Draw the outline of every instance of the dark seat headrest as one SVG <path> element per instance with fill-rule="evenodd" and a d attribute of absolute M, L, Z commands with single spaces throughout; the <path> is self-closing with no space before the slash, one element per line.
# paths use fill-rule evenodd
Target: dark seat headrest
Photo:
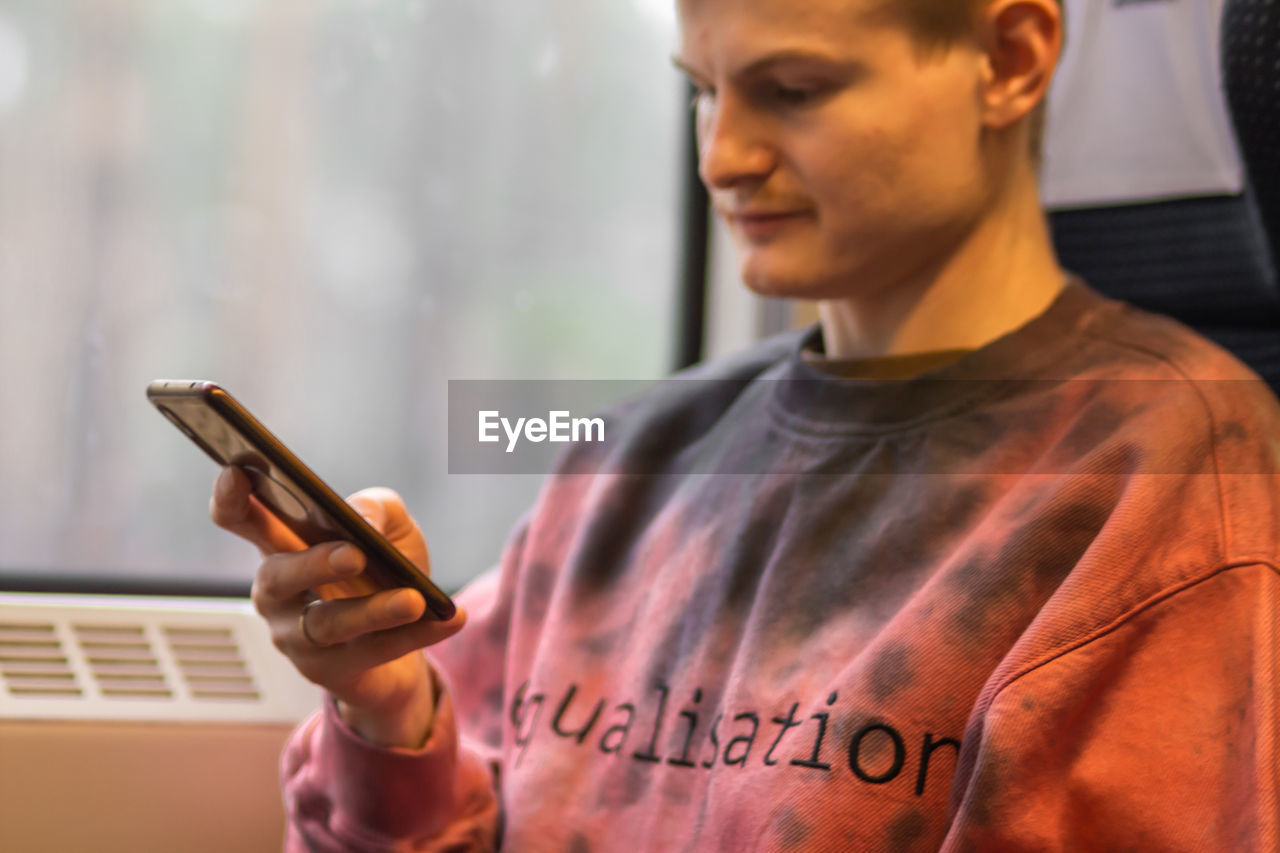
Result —
<path fill-rule="evenodd" d="M 1273 258 L 1280 258 L 1280 4 L 1274 0 L 1226 0 L 1220 30 L 1223 86 L 1239 149 Z"/>

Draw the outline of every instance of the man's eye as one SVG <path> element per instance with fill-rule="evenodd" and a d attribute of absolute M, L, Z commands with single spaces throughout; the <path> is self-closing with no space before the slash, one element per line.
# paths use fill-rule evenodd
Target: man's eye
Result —
<path fill-rule="evenodd" d="M 714 102 L 715 93 L 713 89 L 698 87 L 696 86 L 690 101 L 690 107 L 696 111 L 709 106 Z"/>
<path fill-rule="evenodd" d="M 822 95 L 822 89 L 815 87 L 795 87 L 774 83 L 766 85 L 764 94 L 766 99 L 774 103 L 789 107 L 803 107 L 816 101 Z"/>

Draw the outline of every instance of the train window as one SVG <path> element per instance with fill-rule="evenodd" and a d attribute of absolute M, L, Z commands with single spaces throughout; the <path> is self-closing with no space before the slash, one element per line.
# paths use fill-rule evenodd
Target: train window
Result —
<path fill-rule="evenodd" d="M 668 372 L 674 347 L 684 123 L 683 84 L 667 59 L 674 48 L 674 10 L 663 0 L 571 5 L 502 0 L 445 4 L 426 0 L 11 0 L 0 11 L 0 350 L 0 483 L 0 576 L 214 578 L 246 583 L 257 563 L 252 549 L 212 526 L 205 511 L 215 468 L 148 406 L 142 392 L 152 378 L 209 378 L 229 387 L 340 492 L 380 483 L 398 489 L 424 525 L 441 585 L 454 589 L 494 561 L 509 528 L 536 491 L 538 477 L 449 476 L 444 439 L 449 378 L 653 378 Z"/>

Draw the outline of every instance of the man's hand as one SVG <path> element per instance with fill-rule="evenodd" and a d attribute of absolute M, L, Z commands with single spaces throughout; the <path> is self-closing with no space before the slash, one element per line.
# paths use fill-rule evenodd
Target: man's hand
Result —
<path fill-rule="evenodd" d="M 257 546 L 264 558 L 251 589 L 254 606 L 268 623 L 275 646 L 290 659 L 301 674 L 336 697 L 343 718 L 364 737 L 380 745 L 418 748 L 430 732 L 436 697 L 430 668 L 420 650 L 460 631 L 467 618 L 461 608 L 450 621 L 419 620 L 427 606 L 421 594 L 413 589 L 385 590 L 372 595 L 317 602 L 312 591 L 320 586 L 357 577 L 365 568 L 365 556 L 351 543 L 334 542 L 308 547 L 252 496 L 249 478 L 238 468 L 225 468 L 215 483 L 209 511 L 215 523 Z M 397 494 L 388 489 L 368 489 L 352 495 L 348 502 L 426 574 L 430 566 L 424 537 Z"/>

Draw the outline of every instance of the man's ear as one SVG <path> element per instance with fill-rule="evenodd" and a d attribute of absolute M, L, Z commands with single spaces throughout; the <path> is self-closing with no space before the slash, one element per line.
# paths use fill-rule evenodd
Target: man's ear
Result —
<path fill-rule="evenodd" d="M 983 79 L 983 123 L 990 128 L 1004 128 L 1027 116 L 1044 98 L 1062 47 L 1062 12 L 1056 0 L 992 0 L 981 14 L 979 22 L 980 43 L 986 57 Z"/>

